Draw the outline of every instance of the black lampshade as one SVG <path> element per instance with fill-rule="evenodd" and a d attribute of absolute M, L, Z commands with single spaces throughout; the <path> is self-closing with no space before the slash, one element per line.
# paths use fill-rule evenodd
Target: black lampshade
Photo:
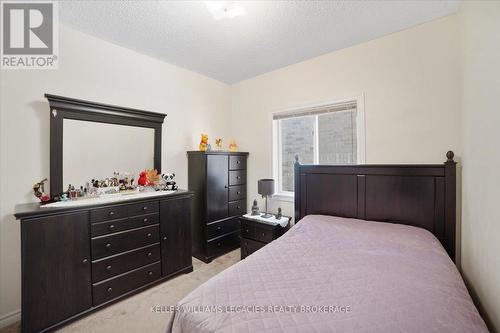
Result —
<path fill-rule="evenodd" d="M 274 180 L 275 179 L 262 179 L 258 180 L 258 193 L 262 195 L 263 196 L 270 196 L 274 194 L 275 187 Z"/>

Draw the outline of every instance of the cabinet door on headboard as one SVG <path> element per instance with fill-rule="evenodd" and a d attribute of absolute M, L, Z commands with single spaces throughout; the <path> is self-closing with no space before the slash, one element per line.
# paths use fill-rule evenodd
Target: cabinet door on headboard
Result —
<path fill-rule="evenodd" d="M 42 330 L 91 307 L 91 278 L 90 245 L 88 218 L 88 211 L 65 214 L 22 221 L 22 280 L 23 285 L 22 304 L 22 332 L 34 332 Z"/>

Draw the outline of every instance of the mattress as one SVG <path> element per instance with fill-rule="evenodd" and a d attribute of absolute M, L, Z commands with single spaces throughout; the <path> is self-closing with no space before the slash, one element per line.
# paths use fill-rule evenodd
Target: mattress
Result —
<path fill-rule="evenodd" d="M 434 235 L 424 229 L 403 225 L 318 215 L 311 215 L 304 218 L 280 238 L 212 278 L 190 293 L 175 306 L 167 328 L 168 332 L 398 332 L 484 332 L 488 331 L 473 302 L 456 267 Z"/>

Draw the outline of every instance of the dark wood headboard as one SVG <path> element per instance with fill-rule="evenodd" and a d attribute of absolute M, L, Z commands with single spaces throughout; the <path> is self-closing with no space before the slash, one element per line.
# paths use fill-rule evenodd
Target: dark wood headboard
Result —
<path fill-rule="evenodd" d="M 446 155 L 448 160 L 442 165 L 345 165 L 341 166 L 319 165 L 301 165 L 296 156 L 295 171 L 295 222 L 307 215 L 314 214 L 330 215 L 376 221 L 389 222 L 416 226 L 429 230 L 438 238 L 452 259 L 455 260 L 456 196 L 456 163 L 453 159 L 454 153 L 450 150 Z"/>

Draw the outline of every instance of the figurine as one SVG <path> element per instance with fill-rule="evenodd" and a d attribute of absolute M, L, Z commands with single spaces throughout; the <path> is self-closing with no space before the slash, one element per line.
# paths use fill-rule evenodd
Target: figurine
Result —
<path fill-rule="evenodd" d="M 229 146 L 229 151 L 233 152 L 237 152 L 238 151 L 238 147 L 234 139 L 230 141 Z"/>
<path fill-rule="evenodd" d="M 175 173 L 168 173 L 162 175 L 162 178 L 165 183 L 165 190 L 176 191 L 178 188 L 175 181 L 174 182 Z"/>
<path fill-rule="evenodd" d="M 201 136 L 201 140 L 199 146 L 199 150 L 202 151 L 206 151 L 207 149 L 208 139 L 208 135 L 204 133 L 202 133 Z"/>
<path fill-rule="evenodd" d="M 251 215 L 253 216 L 260 215 L 259 210 L 259 208 L 257 204 L 257 200 L 254 200 L 253 203 L 251 210 Z"/>
<path fill-rule="evenodd" d="M 47 181 L 47 177 L 39 182 L 34 184 L 33 188 L 34 194 L 40 201 L 45 202 L 49 201 L 50 200 L 50 196 L 49 195 L 45 193 L 44 187 L 44 183 Z"/>
<path fill-rule="evenodd" d="M 206 147 L 206 151 L 209 152 L 212 150 L 211 145 L 212 144 L 207 144 Z"/>
<path fill-rule="evenodd" d="M 160 178 L 156 169 L 152 169 L 150 170 L 145 170 L 140 173 L 138 181 L 138 184 L 142 186 L 155 186 Z"/>
<path fill-rule="evenodd" d="M 220 151 L 221 149 L 222 151 L 222 139 L 220 138 L 216 138 L 215 143 L 216 145 L 216 149 Z"/>
<path fill-rule="evenodd" d="M 279 206 L 278 211 L 278 212 L 275 216 L 277 220 L 278 218 L 278 220 L 282 218 L 282 210 Z"/>

